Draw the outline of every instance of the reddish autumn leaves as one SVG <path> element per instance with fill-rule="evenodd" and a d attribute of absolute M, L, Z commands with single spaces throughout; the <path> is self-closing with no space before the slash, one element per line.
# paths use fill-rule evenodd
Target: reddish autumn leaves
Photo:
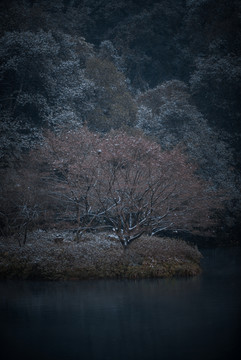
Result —
<path fill-rule="evenodd" d="M 80 234 L 88 228 L 103 227 L 109 227 L 113 228 L 124 247 L 144 233 L 158 233 L 164 230 L 170 230 L 198 232 L 209 229 L 215 222 L 213 211 L 222 208 L 220 196 L 212 190 L 210 185 L 200 180 L 195 174 L 196 167 L 188 162 L 186 157 L 179 147 L 169 151 L 163 151 L 159 145 L 141 136 L 132 136 L 122 132 L 112 132 L 103 136 L 91 132 L 85 128 L 77 132 L 65 132 L 58 136 L 49 133 L 42 147 L 31 154 L 52 197 L 61 198 L 65 205 L 65 212 L 72 213 L 75 209 L 75 219 L 78 225 L 78 233 Z"/>

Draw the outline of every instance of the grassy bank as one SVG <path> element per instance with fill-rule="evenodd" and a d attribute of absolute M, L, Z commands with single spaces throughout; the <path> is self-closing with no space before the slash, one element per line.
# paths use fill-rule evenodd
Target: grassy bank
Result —
<path fill-rule="evenodd" d="M 80 242 L 73 241 L 73 234 L 70 232 L 45 232 L 40 230 L 31 233 L 25 246 L 20 247 L 15 239 L 11 238 L 0 238 L 0 278 L 5 279 L 32 279 L 55 280 L 72 280 L 98 278 L 139 278 L 158 277 L 191 276 L 199 274 L 201 270 L 199 264 L 201 255 L 197 249 L 180 240 L 168 238 L 161 238 L 144 236 L 132 243 L 125 252 L 116 238 L 106 233 L 96 234 L 86 234 Z"/>

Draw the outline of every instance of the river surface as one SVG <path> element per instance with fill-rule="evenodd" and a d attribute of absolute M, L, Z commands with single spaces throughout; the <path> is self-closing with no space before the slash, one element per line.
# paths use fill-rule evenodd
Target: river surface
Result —
<path fill-rule="evenodd" d="M 58 282 L 18 281 L 0 281 L 0 354 L 6 354 L 0 359 L 7 360 L 15 359 L 70 360 L 157 360 L 198 360 L 226 360 L 238 358 L 236 352 L 240 354 L 241 306 L 241 248 L 220 248 L 200 250 L 204 256 L 202 263 L 203 273 L 198 277 L 166 280 L 159 279 L 131 281 L 127 280 L 106 280 Z"/>

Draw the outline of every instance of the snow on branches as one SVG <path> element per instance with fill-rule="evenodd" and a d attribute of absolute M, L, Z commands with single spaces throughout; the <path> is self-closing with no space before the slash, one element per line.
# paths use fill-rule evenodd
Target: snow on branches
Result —
<path fill-rule="evenodd" d="M 124 247 L 128 246 L 132 241 L 144 233 L 155 234 L 167 229 L 195 232 L 210 230 L 215 223 L 214 210 L 222 209 L 220 194 L 215 193 L 209 185 L 195 176 L 195 166 L 187 162 L 187 158 L 178 146 L 170 151 L 163 151 L 159 145 L 142 136 L 130 136 L 123 132 L 111 132 L 103 136 L 91 132 L 85 127 L 77 132 L 63 132 L 57 136 L 52 133 L 47 135 L 44 145 L 32 153 L 36 168 L 41 169 L 40 174 L 44 178 L 51 196 L 59 197 L 66 202 L 66 209 L 75 209 L 79 235 L 87 229 L 108 226 L 113 229 Z"/>

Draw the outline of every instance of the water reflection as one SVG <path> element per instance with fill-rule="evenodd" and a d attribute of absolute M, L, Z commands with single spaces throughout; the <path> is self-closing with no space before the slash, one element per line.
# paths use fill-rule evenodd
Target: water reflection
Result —
<path fill-rule="evenodd" d="M 241 256 L 240 249 L 218 249 L 216 250 L 205 250 L 204 270 L 202 275 L 194 278 L 186 279 L 123 281 L 116 281 L 48 282 L 24 282 L 9 281 L 0 283 L 1 348 L 7 353 L 6 359 L 14 359 L 23 357 L 27 359 L 85 359 L 112 360 L 127 359 L 169 360 L 176 359 L 227 359 L 233 357 L 234 352 L 238 350 L 240 323 L 240 310 L 241 298 L 240 294 Z"/>

